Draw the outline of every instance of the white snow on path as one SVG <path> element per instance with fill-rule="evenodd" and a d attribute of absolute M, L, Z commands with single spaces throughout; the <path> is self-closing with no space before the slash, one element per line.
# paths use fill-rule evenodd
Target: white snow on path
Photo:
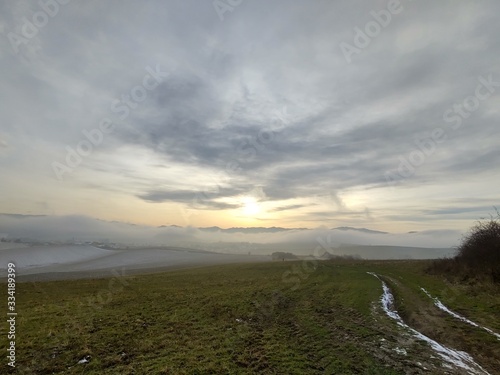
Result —
<path fill-rule="evenodd" d="M 432 297 L 426 289 L 422 288 L 420 289 L 430 298 L 434 301 L 435 306 L 456 318 L 473 326 L 479 328 L 486 330 L 489 333 L 493 335 L 499 340 L 500 340 L 500 334 L 497 333 L 486 327 L 480 325 L 455 312 L 451 310 L 443 304 L 442 303 L 437 297 Z"/>
<path fill-rule="evenodd" d="M 416 338 L 427 342 L 438 355 L 448 364 L 467 370 L 470 374 L 479 375 L 491 375 L 479 365 L 474 360 L 468 353 L 452 349 L 445 346 L 430 338 L 407 325 L 400 316 L 397 311 L 393 309 L 394 303 L 394 298 L 385 282 L 376 274 L 372 272 L 366 272 L 381 281 L 383 289 L 381 300 L 382 307 L 386 314 L 397 322 L 397 324 L 411 332 Z"/>

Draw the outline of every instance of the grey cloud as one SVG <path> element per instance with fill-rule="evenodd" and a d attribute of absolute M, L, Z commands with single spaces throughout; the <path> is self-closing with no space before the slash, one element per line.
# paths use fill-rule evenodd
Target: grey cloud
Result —
<path fill-rule="evenodd" d="M 231 204 L 217 201 L 218 198 L 237 195 L 237 191 L 230 189 L 220 189 L 210 190 L 193 191 L 152 191 L 138 196 L 139 198 L 149 202 L 164 202 L 168 201 L 186 203 L 191 207 L 197 209 L 232 209 L 242 207 L 238 204 Z"/>
<path fill-rule="evenodd" d="M 297 204 L 295 205 L 290 205 L 278 207 L 273 209 L 272 211 L 275 212 L 279 212 L 283 211 L 294 210 L 300 208 L 307 207 L 310 205 Z"/>
<path fill-rule="evenodd" d="M 154 202 L 174 201 L 179 202 L 187 202 L 194 199 L 197 193 L 196 191 L 153 191 L 137 196 L 145 201 Z"/>
<path fill-rule="evenodd" d="M 204 182 L 165 190 L 154 188 L 156 180 L 115 168 L 109 159 L 130 147 L 155 159 L 150 163 L 181 167 L 187 166 L 227 176 L 227 163 L 235 163 L 239 168 L 224 180 L 228 187 L 204 198 L 199 208 L 231 209 L 239 206 L 220 202 L 221 198 L 233 197 L 261 186 L 267 200 L 278 201 L 331 195 L 332 210 L 294 218 L 306 221 L 349 216 L 377 220 L 375 210 L 349 212 L 340 198 L 344 191 L 386 187 L 385 172 L 397 168 L 401 158 L 417 149 L 415 138 L 428 136 L 433 129 L 444 128 L 447 138 L 414 174 L 395 189 L 421 185 L 421 195 L 426 197 L 427 183 L 455 183 L 461 187 L 469 180 L 490 175 L 496 184 L 499 156 L 497 90 L 454 131 L 443 119 L 444 112 L 474 93 L 480 76 L 491 75 L 500 82 L 499 4 L 493 1 L 444 3 L 404 2 L 404 10 L 348 65 L 338 45 L 343 41 L 352 43 L 354 26 L 362 28 L 371 17 L 369 11 L 381 9 L 386 3 L 349 2 L 261 1 L 244 2 L 221 23 L 210 2 L 186 1 L 178 2 L 69 2 L 28 44 L 21 54 L 15 55 L 7 38 L 2 38 L 0 67 L 7 72 L 0 90 L 1 133 L 9 142 L 9 159 L 0 161 L 1 176 L 17 178 L 16 172 L 29 177 L 42 169 L 30 159 L 46 165 L 47 178 L 51 178 L 50 162 L 65 159 L 67 147 L 75 148 L 82 139 L 82 130 L 94 129 L 103 117 L 113 118 L 117 126 L 93 151 L 72 176 L 83 186 L 93 183 L 86 170 L 102 175 L 127 177 L 122 190 L 146 202 L 175 202 L 189 206 L 204 189 Z M 159 65 L 170 75 L 120 122 L 109 105 L 141 83 L 145 67 Z M 39 8 L 37 1 L 20 4 L 0 4 L 4 31 L 19 31 L 23 15 L 28 17 Z M 387 214 L 388 219 L 420 222 L 422 212 L 439 215 L 460 210 L 453 202 L 435 210 L 423 206 L 409 213 Z M 275 210 L 292 214 L 305 206 L 284 204 Z M 285 124 L 271 133 L 284 106 L 288 112 Z M 493 204 L 499 193 L 488 190 L 492 200 L 477 205 Z M 269 141 L 259 139 L 264 130 L 273 136 Z M 168 179 L 168 168 L 161 172 Z M 75 187 L 66 185 L 68 193 Z"/>
<path fill-rule="evenodd" d="M 494 207 L 490 206 L 470 206 L 468 207 L 450 207 L 430 210 L 426 210 L 425 213 L 427 215 L 437 216 L 442 215 L 458 215 L 466 213 L 475 213 L 481 215 L 488 213 L 494 212 Z"/>

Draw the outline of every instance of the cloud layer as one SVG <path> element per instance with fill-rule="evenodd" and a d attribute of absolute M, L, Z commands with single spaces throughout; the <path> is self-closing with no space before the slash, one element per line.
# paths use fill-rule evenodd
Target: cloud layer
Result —
<path fill-rule="evenodd" d="M 18 238 L 36 240 L 42 242 L 56 241 L 83 242 L 89 241 L 112 242 L 124 245 L 151 246 L 179 246 L 234 253 L 246 253 L 251 249 L 254 253 L 269 254 L 277 249 L 293 251 L 303 255 L 312 254 L 318 245 L 321 251 L 316 256 L 321 255 L 325 250 L 334 253 L 343 245 L 379 245 L 425 247 L 432 248 L 450 248 L 459 245 L 460 232 L 451 230 L 435 230 L 407 233 L 391 233 L 346 227 L 334 228 L 319 227 L 314 229 L 298 228 L 263 227 L 247 228 L 230 228 L 224 229 L 217 227 L 198 228 L 194 227 L 166 226 L 155 227 L 121 222 L 110 222 L 77 215 L 67 216 L 23 215 L 0 214 L 0 226 L 3 232 L 0 237 L 9 240 Z"/>
<path fill-rule="evenodd" d="M 171 224 L 199 226 L 363 226 L 391 232 L 436 229 L 462 230 L 499 204 L 500 158 L 498 128 L 500 96 L 500 6 L 496 1 L 439 3 L 401 1 L 395 9 L 392 1 L 245 1 L 222 15 L 209 1 L 160 2 L 53 2 L 45 9 L 36 1 L 6 2 L 0 5 L 0 65 L 5 74 L 0 89 L 0 170 L 2 181 L 0 204 L 3 212 L 64 215 L 73 214 L 151 225 Z M 346 55 L 346 44 L 355 52 Z"/>

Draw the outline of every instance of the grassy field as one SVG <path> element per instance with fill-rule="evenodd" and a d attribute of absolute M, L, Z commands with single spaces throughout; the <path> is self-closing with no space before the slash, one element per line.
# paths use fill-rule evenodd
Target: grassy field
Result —
<path fill-rule="evenodd" d="M 108 279 L 17 283 L 16 369 L 8 368 L 5 356 L 2 365 L 6 373 L 29 374 L 354 374 L 443 374 L 460 372 L 442 367 L 441 361 L 426 343 L 412 338 L 381 310 L 381 281 L 366 272 L 375 272 L 390 286 L 396 298 L 396 306 L 407 323 L 441 343 L 467 352 L 491 374 L 500 374 L 500 341 L 485 331 L 463 323 L 434 307 L 432 302 L 419 288 L 425 288 L 450 308 L 500 333 L 500 289 L 492 285 L 451 285 L 440 277 L 427 275 L 423 271 L 427 263 L 423 261 L 351 262 L 314 262 L 296 261 L 216 266 L 141 276 L 114 276 Z M 2 326 L 3 345 L 7 343 L 5 322 Z M 7 302 L 6 287 L 3 283 L 1 298 Z M 88 363 L 77 363 L 87 357 Z"/>

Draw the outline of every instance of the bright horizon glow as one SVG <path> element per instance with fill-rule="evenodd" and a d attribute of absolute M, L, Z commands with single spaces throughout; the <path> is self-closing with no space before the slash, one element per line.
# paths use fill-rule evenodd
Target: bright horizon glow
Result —
<path fill-rule="evenodd" d="M 254 217 L 258 215 L 261 211 L 259 204 L 255 198 L 251 197 L 245 197 L 242 199 L 243 203 L 243 213 L 247 216 Z"/>

